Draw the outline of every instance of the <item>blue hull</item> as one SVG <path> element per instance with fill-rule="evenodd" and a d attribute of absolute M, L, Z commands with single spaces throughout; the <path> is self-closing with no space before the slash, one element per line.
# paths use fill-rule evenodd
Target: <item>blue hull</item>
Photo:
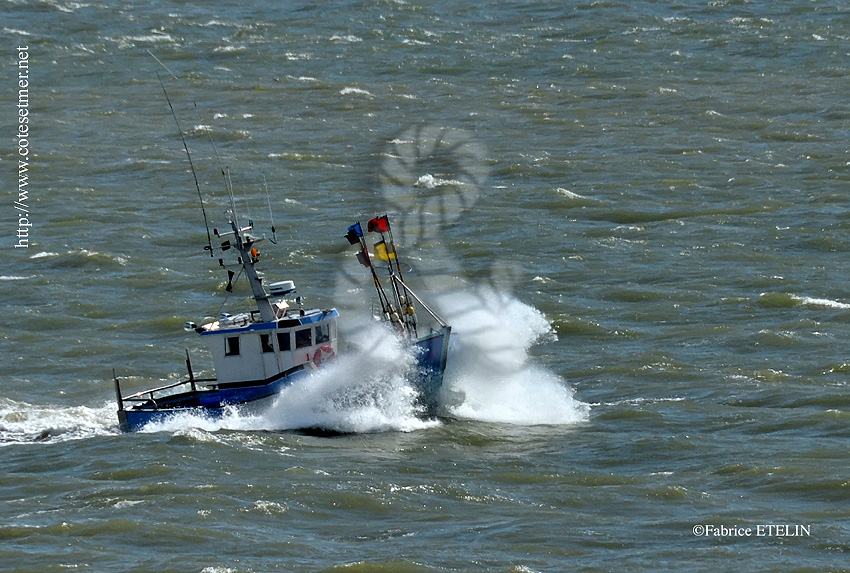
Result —
<path fill-rule="evenodd" d="M 201 389 L 195 388 L 195 382 L 187 381 L 157 389 L 143 392 L 124 398 L 117 387 L 119 406 L 118 414 L 120 429 L 126 432 L 139 431 L 149 424 L 163 422 L 180 414 L 188 414 L 213 419 L 221 419 L 229 407 L 257 410 L 268 405 L 271 399 L 284 389 L 309 374 L 303 367 L 297 367 L 272 380 L 217 385 L 209 384 Z M 432 417 L 436 415 L 447 357 L 451 328 L 444 327 L 439 330 L 416 339 L 413 344 L 416 349 L 419 371 L 412 383 L 419 394 L 419 403 L 425 416 Z M 191 386 L 191 390 L 166 394 L 183 385 Z"/>
<path fill-rule="evenodd" d="M 198 389 L 157 397 L 153 396 L 154 391 L 137 394 L 145 397 L 135 399 L 135 404 L 125 407 L 124 404 L 133 398 L 118 399 L 121 406 L 118 412 L 120 430 L 127 432 L 138 431 L 150 423 L 160 423 L 181 414 L 188 414 L 213 419 L 221 419 L 229 407 L 252 409 L 258 409 L 285 388 L 308 374 L 301 366 L 273 380 L 223 385 L 219 386 L 213 385 L 206 389 Z"/>
<path fill-rule="evenodd" d="M 418 338 L 414 342 L 417 352 L 417 358 L 420 370 L 414 382 L 414 387 L 419 391 L 419 402 L 426 416 L 431 417 L 435 416 L 437 412 L 439 395 L 443 381 L 443 375 L 446 367 L 451 327 L 447 326 L 437 331 Z"/>

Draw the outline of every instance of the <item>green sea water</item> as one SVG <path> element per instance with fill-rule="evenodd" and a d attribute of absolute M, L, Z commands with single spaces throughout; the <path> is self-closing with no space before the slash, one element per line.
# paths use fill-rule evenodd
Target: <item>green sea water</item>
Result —
<path fill-rule="evenodd" d="M 0 38 L 6 55 L 0 87 L 5 142 L 0 148 L 3 325 L 0 329 L 0 569 L 7 571 L 415 571 L 844 570 L 850 546 L 848 451 L 850 292 L 847 287 L 850 10 L 837 1 L 484 2 L 191 3 L 9 0 L 0 5 Z M 394 349 L 367 356 L 350 349 L 309 387 L 292 389 L 266 415 L 183 419 L 136 434 L 119 433 L 111 381 L 113 367 L 132 390 L 183 377 L 186 348 L 203 374 L 213 374 L 202 347 L 181 325 L 247 307 L 245 283 L 226 297 L 226 276 L 204 251 L 206 236 L 192 173 L 160 83 L 166 88 L 190 150 L 211 226 L 224 226 L 229 205 L 222 169 L 234 184 L 237 209 L 269 235 L 273 218 L 279 244 L 262 246 L 262 271 L 273 280 L 294 280 L 310 305 L 336 305 L 348 341 L 368 340 L 369 287 L 342 236 L 349 224 L 388 211 L 395 222 L 410 279 L 446 316 L 456 332 L 438 421 L 416 419 Z M 356 383 L 375 387 L 368 400 L 333 401 L 327 395 Z M 18 120 L 22 70 L 27 78 L 27 146 L 22 156 Z M 336 433 L 303 432 L 315 425 Z"/>

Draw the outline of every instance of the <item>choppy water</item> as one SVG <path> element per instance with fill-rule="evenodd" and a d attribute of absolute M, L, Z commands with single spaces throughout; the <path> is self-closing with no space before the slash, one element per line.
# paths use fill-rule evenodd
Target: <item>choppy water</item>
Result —
<path fill-rule="evenodd" d="M 6 0 L 2 5 L 4 140 L 0 153 L 4 190 L 0 404 L 0 568 L 11 571 L 507 571 L 846 568 L 850 531 L 848 454 L 850 301 L 847 256 L 850 11 L 836 1 L 531 2 L 483 3 L 405 1 L 225 4 Z M 222 224 L 225 196 L 219 165 L 229 168 L 240 199 L 260 225 L 269 226 L 262 176 L 267 177 L 281 245 L 264 249 L 267 276 L 295 280 L 311 303 L 339 305 L 350 337 L 367 335 L 354 320 L 369 309 L 343 235 L 347 225 L 386 209 L 394 214 L 419 285 L 434 297 L 457 331 L 441 421 L 424 424 L 413 416 L 398 348 L 380 348 L 371 358 L 351 352 L 317 381 L 320 389 L 368 383 L 381 399 L 334 404 L 317 388 L 294 388 L 270 414 L 259 418 L 233 416 L 217 424 L 192 418 L 130 436 L 118 433 L 110 377 L 114 367 L 134 389 L 181 376 L 185 347 L 209 368 L 182 322 L 215 315 L 224 301 L 222 274 L 200 250 L 206 239 L 190 172 L 156 74 L 162 77 L 187 138 L 214 224 Z M 30 246 L 16 249 L 16 78 L 18 45 L 30 48 Z M 757 535 L 758 525 L 806 526 L 800 536 Z M 751 528 L 752 534 L 694 535 L 695 526 Z M 307 424 L 346 432 L 332 437 L 300 433 Z"/>

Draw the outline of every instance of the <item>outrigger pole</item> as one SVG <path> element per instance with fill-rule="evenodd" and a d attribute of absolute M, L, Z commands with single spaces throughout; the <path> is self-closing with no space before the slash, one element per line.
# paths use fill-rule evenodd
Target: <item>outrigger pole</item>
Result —
<path fill-rule="evenodd" d="M 373 279 L 373 283 L 376 289 L 382 308 L 382 312 L 388 321 L 391 317 L 392 307 L 374 268 L 371 261 L 365 239 L 360 222 L 359 221 L 348 228 L 348 232 L 345 237 L 351 244 L 358 244 L 361 250 L 357 254 L 358 262 L 369 268 Z"/>

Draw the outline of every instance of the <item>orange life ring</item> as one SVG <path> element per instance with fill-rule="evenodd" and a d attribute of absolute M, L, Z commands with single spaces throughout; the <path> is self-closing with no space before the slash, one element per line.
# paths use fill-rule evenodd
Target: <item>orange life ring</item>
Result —
<path fill-rule="evenodd" d="M 322 344 L 316 351 L 313 357 L 313 362 L 316 367 L 320 367 L 334 358 L 335 354 L 333 347 L 329 344 Z"/>

